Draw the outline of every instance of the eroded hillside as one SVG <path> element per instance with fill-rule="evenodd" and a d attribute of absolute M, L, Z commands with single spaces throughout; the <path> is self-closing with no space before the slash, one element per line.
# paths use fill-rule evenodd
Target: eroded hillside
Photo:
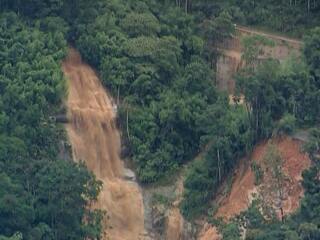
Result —
<path fill-rule="evenodd" d="M 89 169 L 95 174 L 97 178 L 103 182 L 103 187 L 96 203 L 91 207 L 100 209 L 106 212 L 103 222 L 103 231 L 102 235 L 103 239 L 125 240 L 134 240 L 143 239 L 144 229 L 144 220 L 142 196 L 138 185 L 134 182 L 125 179 L 125 169 L 119 154 L 121 145 L 120 136 L 115 124 L 115 120 L 116 114 L 113 101 L 106 93 L 93 69 L 82 62 L 80 54 L 74 49 L 70 49 L 68 56 L 63 64 L 63 70 L 68 80 L 69 91 L 67 105 L 70 122 L 67 126 L 67 131 L 72 147 L 73 159 L 77 162 L 83 161 Z"/>
<path fill-rule="evenodd" d="M 232 176 L 232 184 L 230 191 L 227 195 L 220 195 L 215 199 L 215 203 L 219 206 L 214 216 L 216 218 L 221 218 L 228 221 L 237 216 L 248 209 L 253 200 L 259 199 L 270 211 L 274 211 L 279 219 L 289 214 L 293 213 L 299 208 L 301 199 L 302 199 L 304 190 L 301 184 L 302 180 L 302 172 L 311 166 L 311 161 L 307 154 L 301 151 L 303 143 L 299 140 L 288 137 L 283 137 L 262 142 L 256 146 L 251 155 L 241 160 L 239 165 L 236 169 Z M 266 157 L 269 153 L 271 146 L 275 147 L 275 151 L 279 151 L 282 162 L 280 166 L 282 174 L 279 185 L 274 181 L 275 177 L 272 170 L 272 166 L 270 166 L 270 160 Z M 221 239 L 221 235 L 218 234 L 216 228 L 205 226 L 199 238 L 202 240 L 210 239 L 215 240 Z M 259 166 L 262 174 L 258 180 L 258 173 L 254 166 Z M 266 216 L 269 213 L 265 212 Z"/>

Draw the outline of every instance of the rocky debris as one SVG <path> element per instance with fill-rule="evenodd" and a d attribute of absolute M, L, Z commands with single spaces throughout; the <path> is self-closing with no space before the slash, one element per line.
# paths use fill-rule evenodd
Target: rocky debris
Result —
<path fill-rule="evenodd" d="M 307 142 L 309 140 L 310 136 L 310 135 L 309 131 L 305 130 L 300 130 L 296 132 L 295 132 L 292 137 L 294 137 L 292 138 L 303 142 Z"/>
<path fill-rule="evenodd" d="M 197 238 L 196 239 L 197 230 L 196 228 L 192 223 L 184 221 L 183 227 L 182 236 L 181 240 L 196 240 Z"/>
<path fill-rule="evenodd" d="M 153 228 L 158 234 L 159 235 L 163 236 L 165 232 L 166 220 L 166 211 L 167 211 L 164 205 L 159 204 L 152 207 L 152 224 Z"/>
<path fill-rule="evenodd" d="M 156 236 L 153 234 L 146 231 L 142 234 L 141 235 L 139 240 L 152 240 L 156 239 Z"/>
<path fill-rule="evenodd" d="M 196 229 L 194 225 L 189 222 L 186 221 L 181 214 L 179 208 L 172 207 L 169 211 L 168 211 L 166 219 L 166 240 L 195 240 L 196 238 Z"/>
<path fill-rule="evenodd" d="M 183 179 L 179 178 L 174 185 L 162 186 L 157 187 L 153 186 L 149 188 L 145 188 L 143 193 L 144 197 L 145 217 L 145 227 L 148 232 L 148 236 L 146 240 L 152 239 L 153 240 L 196 240 L 196 226 L 186 221 L 180 213 L 179 205 L 183 191 Z"/>
<path fill-rule="evenodd" d="M 144 187 L 143 190 L 144 212 L 145 225 L 145 229 L 148 233 L 148 234 L 153 236 L 153 240 L 163 239 L 159 233 L 159 229 L 157 232 L 154 228 L 154 225 L 160 226 L 161 218 L 164 217 L 164 213 L 162 209 L 155 206 L 156 204 L 154 200 L 154 195 L 159 195 L 163 196 L 167 198 L 172 197 L 174 197 L 174 185 L 170 185 L 172 186 L 158 186 Z"/>
<path fill-rule="evenodd" d="M 126 168 L 124 168 L 123 175 L 124 179 L 130 181 L 136 181 L 136 177 L 134 172 L 130 169 Z"/>
<path fill-rule="evenodd" d="M 50 118 L 51 120 L 57 123 L 61 123 L 65 124 L 70 122 L 70 120 L 66 114 L 58 114 L 60 115 L 52 116 Z"/>
<path fill-rule="evenodd" d="M 61 140 L 60 142 L 59 140 L 59 152 L 58 157 L 59 155 L 59 159 L 66 161 L 72 161 L 72 152 L 70 143 L 66 141 Z"/>

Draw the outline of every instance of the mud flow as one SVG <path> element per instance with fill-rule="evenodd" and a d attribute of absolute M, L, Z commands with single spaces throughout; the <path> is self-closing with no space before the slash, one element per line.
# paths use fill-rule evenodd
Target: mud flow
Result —
<path fill-rule="evenodd" d="M 70 49 L 67 57 L 63 63 L 62 67 L 68 83 L 68 97 L 67 102 L 69 122 L 66 127 L 69 139 L 72 146 L 72 152 L 74 161 L 78 162 L 83 161 L 89 169 L 95 174 L 97 178 L 103 182 L 103 188 L 99 196 L 98 201 L 94 207 L 105 210 L 107 214 L 104 220 L 104 231 L 102 239 L 119 240 L 136 240 L 143 239 L 144 225 L 143 205 L 142 196 L 139 186 L 134 182 L 125 180 L 124 175 L 125 168 L 119 154 L 121 146 L 120 136 L 115 123 L 116 112 L 114 112 L 115 106 L 110 96 L 108 96 L 93 69 L 82 61 L 79 53 L 74 49 Z"/>

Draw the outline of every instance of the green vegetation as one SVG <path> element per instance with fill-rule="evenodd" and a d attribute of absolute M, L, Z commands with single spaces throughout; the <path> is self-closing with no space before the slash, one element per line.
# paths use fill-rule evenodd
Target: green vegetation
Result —
<path fill-rule="evenodd" d="M 261 213 L 259 209 L 261 208 L 259 201 L 254 201 L 250 208 L 246 212 L 242 213 L 238 219 L 238 225 L 247 226 L 246 240 L 270 240 L 274 239 L 285 240 L 290 240 L 301 239 L 299 240 L 319 239 L 320 235 L 319 222 L 319 182 L 320 184 L 318 176 L 319 172 L 319 166 L 317 165 L 308 170 L 306 170 L 303 175 L 303 186 L 305 190 L 305 195 L 300 208 L 296 213 L 280 221 L 275 217 L 266 219 Z"/>
<path fill-rule="evenodd" d="M 309 64 L 319 58 L 317 49 L 319 45 L 319 31 L 316 29 L 306 36 L 304 52 L 306 59 L 301 59 L 294 56 L 282 63 L 275 59 L 258 60 L 263 53 L 261 45 L 273 46 L 273 43 L 264 38 L 254 36 L 243 39 L 244 51 L 243 57 L 247 65 L 237 76 L 237 92 L 246 96 L 245 110 L 237 106 L 227 106 L 220 102 L 221 112 L 207 112 L 209 119 L 215 119 L 214 122 L 203 122 L 202 126 L 206 126 L 208 134 L 201 138 L 210 139 L 204 159 L 201 163 L 196 163 L 187 176 L 185 184 L 185 196 L 181 206 L 183 214 L 189 218 L 193 218 L 207 209 L 207 204 L 217 190 L 221 180 L 230 173 L 240 157 L 251 149 L 256 142 L 270 137 L 274 134 L 279 135 L 292 133 L 296 127 L 316 124 L 319 118 L 318 101 L 319 103 L 318 66 Z"/>
<path fill-rule="evenodd" d="M 237 224 L 233 223 L 230 223 L 223 227 L 222 231 L 221 231 L 224 240 L 240 240 L 240 232 L 238 227 Z"/>
<path fill-rule="evenodd" d="M 312 126 L 316 125 L 319 118 L 319 112 L 317 111 L 319 91 L 317 69 L 319 67 L 312 64 L 317 58 L 319 42 L 319 32 L 317 28 L 305 37 L 304 59 L 300 60 L 289 59 L 288 61 L 280 64 L 271 58 L 253 66 L 248 66 L 238 75 L 238 91 L 244 93 L 248 102 L 247 107 L 248 117 L 253 134 L 253 142 L 263 138 L 269 138 L 272 133 L 277 134 L 284 134 L 291 133 L 294 128 L 307 125 Z M 303 186 L 305 190 L 305 196 L 302 201 L 300 209 L 293 215 L 286 217 L 282 216 L 281 222 L 277 217 L 270 215 L 267 218 L 265 209 L 263 216 L 260 209 L 268 207 L 258 200 L 253 202 L 252 206 L 245 212 L 238 217 L 238 226 L 246 226 L 247 230 L 246 239 L 253 240 L 281 239 L 285 240 L 294 239 L 319 239 L 320 235 L 320 227 L 318 208 L 319 210 L 319 163 L 318 159 L 319 153 L 319 129 L 312 129 L 310 136 L 310 141 L 304 147 L 313 161 L 313 166 L 308 170 L 303 173 Z M 283 178 L 281 157 L 274 147 L 269 147 L 266 156 L 264 160 L 267 167 L 272 174 L 274 189 L 279 192 L 276 194 L 281 199 L 283 194 L 281 183 Z M 280 210 L 283 210 L 280 203 Z"/>
<path fill-rule="evenodd" d="M 311 160 L 317 164 L 320 164 L 320 154 L 319 156 L 320 148 L 320 129 L 318 128 L 311 128 L 310 131 L 309 141 L 304 145 L 304 151 L 308 153 Z"/>
<path fill-rule="evenodd" d="M 171 196 L 169 197 L 166 196 L 158 193 L 154 193 L 156 194 L 153 194 L 152 199 L 153 205 L 158 205 L 156 204 L 163 205 L 167 208 L 170 207 L 171 204 L 174 199 L 175 195 L 174 197 L 173 195 L 171 200 Z"/>
<path fill-rule="evenodd" d="M 83 239 L 89 237 L 93 238 L 100 235 L 100 225 L 101 213 L 97 211 L 91 211 L 86 207 L 97 198 L 101 185 L 87 170 L 84 166 L 61 160 L 58 155 L 60 142 L 65 138 L 62 129 L 49 118 L 62 110 L 62 100 L 65 95 L 65 82 L 60 67 L 61 60 L 65 57 L 67 44 L 65 37 L 67 28 L 63 19 L 52 17 L 27 22 L 13 12 L 0 13 L 0 147 L 0 239 L 24 239 L 28 240 L 53 239 Z M 84 217 L 87 221 L 83 222 Z"/>
<path fill-rule="evenodd" d="M 246 103 L 244 109 L 238 106 L 225 106 L 220 101 L 221 112 L 207 112 L 209 119 L 215 119 L 214 122 L 203 122 L 202 126 L 205 126 L 208 134 L 201 138 L 210 139 L 203 161 L 195 164 L 187 176 L 185 184 L 185 196 L 181 206 L 182 212 L 187 218 L 192 219 L 207 209 L 207 204 L 217 190 L 221 180 L 230 173 L 240 157 L 251 149 L 254 144 L 262 139 L 270 138 L 274 134 L 279 135 L 292 133 L 296 127 L 308 125 L 312 126 L 317 123 L 319 117 L 318 102 L 319 104 L 318 66 L 310 64 L 318 60 L 319 32 L 317 28 L 305 36 L 305 59 L 294 56 L 282 63 L 275 59 L 258 60 L 263 53 L 261 45 L 273 46 L 273 43 L 264 38 L 254 36 L 243 39 L 244 51 L 243 58 L 247 64 L 245 68 L 241 70 L 237 76 L 237 92 L 246 96 Z"/>
<path fill-rule="evenodd" d="M 249 66 L 242 70 L 237 77 L 238 91 L 246 96 L 247 104 L 246 108 L 248 113 L 250 123 L 253 130 L 255 140 L 270 137 L 273 131 L 278 134 L 285 133 L 289 133 L 293 131 L 296 124 L 300 125 L 313 124 L 319 119 L 319 112 L 314 110 L 318 108 L 313 104 L 318 101 L 319 91 L 317 87 L 317 82 L 310 71 L 308 67 L 303 60 L 292 57 L 283 63 L 279 64 L 278 60 L 272 59 L 265 60 L 261 64 Z"/>
<path fill-rule="evenodd" d="M 202 161 L 196 161 L 189 171 L 186 178 L 184 186 L 185 186 L 184 199 L 181 206 L 182 212 L 189 220 L 204 212 L 207 208 L 207 204 L 217 190 L 219 185 L 234 168 L 238 159 L 251 149 L 251 133 L 248 125 L 246 113 L 243 108 L 229 105 L 227 99 L 211 107 L 206 118 L 202 120 L 201 124 L 207 134 L 202 137 L 203 141 L 210 139 L 206 146 L 206 151 Z"/>
<path fill-rule="evenodd" d="M 174 1 L 184 9 L 191 13 L 195 14 L 199 20 L 201 20 L 218 16 L 221 12 L 226 11 L 231 15 L 234 22 L 245 25 L 250 25 L 273 31 L 282 32 L 294 36 L 299 37 L 303 36 L 306 31 L 307 30 L 319 25 L 320 17 L 320 2 L 316 0 L 253 0 L 255 1 L 247 0 L 215 0 L 217 1 L 201 0 L 194 1 L 190 0 L 184 1 Z"/>
<path fill-rule="evenodd" d="M 212 84 L 213 73 L 203 58 L 203 49 L 204 41 L 197 36 L 196 25 L 192 16 L 188 15 L 176 8 L 166 8 L 162 10 L 162 6 L 151 1 L 137 3 L 128 1 L 111 1 L 105 4 L 105 14 L 96 16 L 91 22 L 79 23 L 76 32 L 80 35 L 75 44 L 87 61 L 97 68 L 101 74 L 103 82 L 107 88 L 111 90 L 116 99 L 120 99 L 120 119 L 130 153 L 136 167 L 139 180 L 145 183 L 155 182 L 176 170 L 180 165 L 194 157 L 200 150 L 201 137 L 205 134 L 203 127 L 199 123 L 205 118 L 210 108 L 215 105 L 219 97 Z"/>
<path fill-rule="evenodd" d="M 222 181 L 230 176 L 239 159 L 251 150 L 258 141 L 272 136 L 292 133 L 295 128 L 316 125 L 320 118 L 320 27 L 305 31 L 319 24 L 320 2 L 308 0 L 286 1 L 265 0 L 247 1 L 231 0 L 227 1 L 117 0 L 52 0 L 48 1 L 32 0 L 2 0 L 0 4 L 0 233 L 0 239 L 99 239 L 103 212 L 89 210 L 88 206 L 96 200 L 102 185 L 84 166 L 60 159 L 59 153 L 61 142 L 65 140 L 63 128 L 54 122 L 50 117 L 65 111 L 63 103 L 66 93 L 65 83 L 60 67 L 61 60 L 66 56 L 67 42 L 79 49 L 84 59 L 97 70 L 106 88 L 110 90 L 119 106 L 119 121 L 122 129 L 123 139 L 140 181 L 145 184 L 158 182 L 173 175 L 181 166 L 201 153 L 201 158 L 190 165 L 184 185 L 185 191 L 180 208 L 186 219 L 192 219 L 204 213 Z M 235 33 L 234 22 L 265 27 L 299 36 L 305 32 L 303 58 L 293 57 L 282 63 L 274 59 L 260 59 L 263 45 L 273 46 L 273 43 L 262 37 L 248 37 L 243 40 L 244 50 L 243 59 L 247 65 L 237 76 L 237 95 L 245 95 L 245 105 L 230 105 L 227 95 L 216 90 L 214 83 L 215 62 L 218 56 L 216 46 Z M 282 222 L 272 218 L 267 220 L 259 213 L 259 204 L 255 203 L 241 218 L 248 228 L 247 239 L 319 239 L 319 211 L 319 130 L 314 130 L 306 147 L 315 163 L 312 168 L 304 173 L 303 185 L 306 192 L 301 208 L 297 213 Z M 224 227 L 222 231 L 226 239 L 239 239 L 239 228 L 233 223 Z M 251 166 L 256 174 L 257 185 L 262 175 L 259 166 Z M 158 196 L 157 200 L 164 203 L 169 200 Z M 274 162 L 274 170 L 278 169 L 280 162 Z M 269 160 L 280 160 L 272 155 Z"/>

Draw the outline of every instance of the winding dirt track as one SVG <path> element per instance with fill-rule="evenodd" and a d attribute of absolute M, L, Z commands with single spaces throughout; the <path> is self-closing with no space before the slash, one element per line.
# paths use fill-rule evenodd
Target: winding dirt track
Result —
<path fill-rule="evenodd" d="M 144 232 L 144 216 L 142 196 L 139 186 L 134 182 L 124 180 L 124 166 L 119 156 L 121 144 L 119 133 L 115 126 L 114 120 L 116 116 L 113 110 L 114 105 L 111 98 L 108 96 L 94 71 L 89 66 L 82 62 L 80 54 L 74 49 L 70 49 L 68 56 L 62 64 L 62 68 L 67 79 L 69 90 L 67 103 L 68 111 L 68 117 L 71 121 L 66 128 L 72 147 L 74 162 L 84 161 L 87 166 L 103 183 L 103 188 L 95 208 L 101 209 L 106 211 L 107 215 L 104 220 L 104 229 L 103 240 L 137 240 L 141 239 Z"/>
<path fill-rule="evenodd" d="M 237 30 L 241 32 L 245 32 L 247 33 L 259 35 L 263 36 L 267 38 L 270 38 L 283 41 L 294 44 L 303 44 L 303 42 L 299 40 L 282 36 L 280 35 L 269 33 L 264 32 L 252 29 L 248 27 L 241 26 L 237 26 L 236 29 Z"/>

